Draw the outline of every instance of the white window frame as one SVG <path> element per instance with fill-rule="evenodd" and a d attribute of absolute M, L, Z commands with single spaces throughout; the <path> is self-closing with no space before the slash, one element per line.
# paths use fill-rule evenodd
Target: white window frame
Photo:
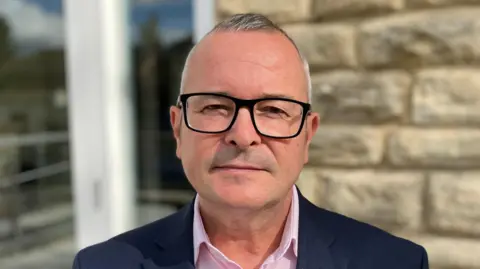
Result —
<path fill-rule="evenodd" d="M 136 148 L 132 78 L 129 46 L 130 40 L 128 18 L 130 4 L 128 0 L 64 0 L 64 8 L 69 105 L 69 115 L 72 171 L 75 218 L 75 233 L 76 245 L 78 249 L 103 241 L 118 234 L 136 227 L 137 218 L 136 213 Z M 213 27 L 215 20 L 215 0 L 192 0 L 194 13 L 194 42 L 198 41 Z"/>

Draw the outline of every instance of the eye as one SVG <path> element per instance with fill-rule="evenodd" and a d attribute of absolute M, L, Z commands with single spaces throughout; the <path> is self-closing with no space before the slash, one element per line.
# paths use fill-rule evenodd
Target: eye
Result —
<path fill-rule="evenodd" d="M 210 110 L 229 110 L 229 107 L 224 105 L 218 104 L 210 104 L 212 105 L 208 105 L 204 107 L 203 107 L 202 111 L 208 110 L 212 111 Z"/>
<path fill-rule="evenodd" d="M 277 107 L 271 106 L 266 106 L 261 109 L 262 111 L 262 112 L 275 114 L 288 116 L 288 113 L 286 112 L 282 109 Z"/>

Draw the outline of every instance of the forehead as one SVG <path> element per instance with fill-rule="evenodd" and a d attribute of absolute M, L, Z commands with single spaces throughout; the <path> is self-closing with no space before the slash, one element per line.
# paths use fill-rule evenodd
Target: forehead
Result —
<path fill-rule="evenodd" d="M 286 37 L 279 33 L 271 32 L 249 31 L 251 32 L 217 32 L 208 36 L 198 44 L 188 62 L 184 80 L 184 92 L 225 92 L 241 98 L 256 98 L 265 95 L 279 95 L 288 96 L 303 101 L 307 101 L 307 84 L 302 62 L 294 46 Z"/>

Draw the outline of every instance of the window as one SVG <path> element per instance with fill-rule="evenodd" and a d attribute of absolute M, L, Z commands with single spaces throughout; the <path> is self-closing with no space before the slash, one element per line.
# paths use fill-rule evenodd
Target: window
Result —
<path fill-rule="evenodd" d="M 46 245 L 60 238 L 71 238 L 73 232 L 72 215 L 73 217 L 70 173 L 68 123 L 64 42 L 64 26 L 62 0 L 2 0 L 0 7 L 0 247 L 0 259 L 28 251 L 32 248 Z"/>

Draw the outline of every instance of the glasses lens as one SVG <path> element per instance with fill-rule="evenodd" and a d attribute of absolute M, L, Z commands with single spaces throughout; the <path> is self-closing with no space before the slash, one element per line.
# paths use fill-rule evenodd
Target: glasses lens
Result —
<path fill-rule="evenodd" d="M 230 124 L 234 116 L 235 110 L 235 103 L 230 99 L 225 97 L 213 95 L 196 95 L 188 97 L 186 103 L 187 124 L 193 129 L 204 132 L 220 132 L 226 130 Z"/>
<path fill-rule="evenodd" d="M 294 102 L 283 100 L 265 100 L 256 104 L 254 108 L 254 115 L 255 123 L 259 132 L 266 136 L 279 137 L 287 137 L 295 135 L 299 130 L 302 122 L 303 108 L 300 104 Z"/>

